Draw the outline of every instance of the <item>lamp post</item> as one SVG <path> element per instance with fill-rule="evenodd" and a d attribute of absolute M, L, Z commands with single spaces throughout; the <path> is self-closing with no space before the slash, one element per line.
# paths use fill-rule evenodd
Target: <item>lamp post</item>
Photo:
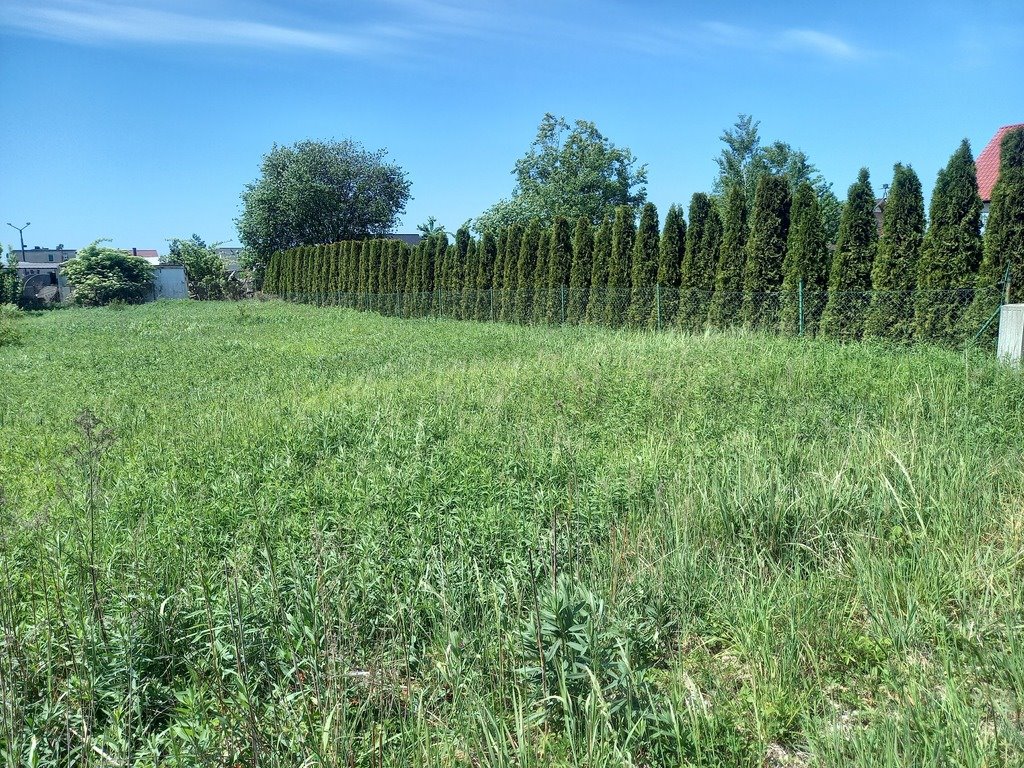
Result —
<path fill-rule="evenodd" d="M 23 227 L 17 227 L 12 224 L 8 222 L 7 225 L 19 231 L 19 235 L 21 248 L 21 261 L 24 262 L 25 260 L 25 248 L 23 236 L 23 230 L 29 226 L 31 222 L 27 222 Z"/>

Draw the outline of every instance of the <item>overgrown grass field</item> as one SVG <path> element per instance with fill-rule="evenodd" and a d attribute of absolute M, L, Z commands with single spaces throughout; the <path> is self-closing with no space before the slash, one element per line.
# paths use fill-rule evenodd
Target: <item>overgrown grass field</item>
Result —
<path fill-rule="evenodd" d="M 271 303 L 160 303 L 126 309 L 64 310 L 17 319 L 22 344 L 0 347 L 0 716 L 0 752 L 7 766 L 618 766 L 995 766 L 1024 764 L 1024 616 L 1024 377 L 978 353 L 735 335 L 690 336 L 387 318 L 348 310 Z"/>

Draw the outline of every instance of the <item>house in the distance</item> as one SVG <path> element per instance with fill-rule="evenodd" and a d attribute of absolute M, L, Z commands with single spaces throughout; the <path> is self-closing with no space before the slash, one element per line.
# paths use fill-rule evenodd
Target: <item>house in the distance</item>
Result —
<path fill-rule="evenodd" d="M 998 178 L 1001 153 L 1001 142 L 1006 133 L 1019 128 L 1024 128 L 1024 122 L 1000 127 L 976 160 L 977 177 L 980 197 L 983 203 L 982 219 L 983 225 L 987 219 L 991 201 L 992 192 Z"/>
<path fill-rule="evenodd" d="M 154 267 L 154 280 L 152 292 L 149 300 L 166 299 L 188 299 L 187 281 L 184 266 L 175 264 L 162 264 L 157 250 L 147 249 L 139 249 L 132 247 L 131 254 L 141 258 Z"/>
<path fill-rule="evenodd" d="M 418 245 L 422 239 L 421 234 L 411 233 L 391 233 L 381 236 L 385 239 L 392 239 L 401 241 L 410 246 L 414 247 Z"/>
<path fill-rule="evenodd" d="M 76 249 L 66 249 L 62 244 L 53 249 L 36 246 L 23 252 L 19 250 L 13 252 L 18 258 L 16 271 L 23 284 L 23 293 L 28 298 L 40 298 L 46 301 L 62 300 L 67 289 L 62 287 L 58 276 L 61 264 L 76 256 Z"/>

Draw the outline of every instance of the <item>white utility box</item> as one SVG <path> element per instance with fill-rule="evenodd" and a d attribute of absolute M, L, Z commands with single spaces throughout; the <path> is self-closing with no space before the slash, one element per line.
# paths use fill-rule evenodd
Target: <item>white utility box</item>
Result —
<path fill-rule="evenodd" d="M 997 356 L 1002 361 L 1017 366 L 1021 365 L 1024 354 L 1024 304 L 1006 304 L 1002 306 L 1000 315 Z"/>

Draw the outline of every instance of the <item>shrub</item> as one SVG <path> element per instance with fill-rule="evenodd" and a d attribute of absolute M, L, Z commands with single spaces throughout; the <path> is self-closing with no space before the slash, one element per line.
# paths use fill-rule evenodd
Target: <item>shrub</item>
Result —
<path fill-rule="evenodd" d="M 83 306 L 102 306 L 117 300 L 130 304 L 142 303 L 150 293 L 154 277 L 153 267 L 144 260 L 126 251 L 99 245 L 103 241 L 97 240 L 80 250 L 77 257 L 62 265 L 62 272 L 74 290 L 72 297 L 73 303 Z"/>

